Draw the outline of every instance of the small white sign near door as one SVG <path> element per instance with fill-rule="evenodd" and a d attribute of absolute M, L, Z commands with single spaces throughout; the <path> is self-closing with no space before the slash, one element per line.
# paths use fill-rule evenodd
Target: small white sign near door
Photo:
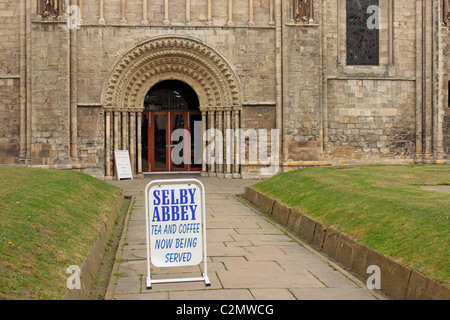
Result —
<path fill-rule="evenodd" d="M 147 239 L 147 263 L 148 269 L 147 286 L 149 290 L 153 283 L 182 282 L 193 281 L 205 281 L 206 286 L 210 284 L 207 274 L 206 239 L 205 208 L 205 195 L 203 183 L 195 179 L 182 179 L 180 180 L 159 180 L 153 181 L 147 185 L 145 192 L 146 223 Z M 150 263 L 157 267 L 173 267 L 198 265 L 204 260 L 204 271 L 201 277 L 155 280 L 151 280 Z"/>
<path fill-rule="evenodd" d="M 125 179 L 133 179 L 133 175 L 132 173 L 130 159 L 128 150 L 115 150 L 114 155 L 115 153 L 115 161 L 117 173 L 118 180 Z"/>

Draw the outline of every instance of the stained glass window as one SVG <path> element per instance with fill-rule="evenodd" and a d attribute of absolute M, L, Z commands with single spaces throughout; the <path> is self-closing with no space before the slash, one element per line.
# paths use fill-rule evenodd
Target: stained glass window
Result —
<path fill-rule="evenodd" d="M 379 13 L 379 9 L 376 13 L 367 9 L 371 6 L 379 6 L 379 0 L 347 0 L 347 51 L 347 65 L 379 65 L 379 28 L 373 28 L 373 20 L 380 18 L 373 15 Z"/>

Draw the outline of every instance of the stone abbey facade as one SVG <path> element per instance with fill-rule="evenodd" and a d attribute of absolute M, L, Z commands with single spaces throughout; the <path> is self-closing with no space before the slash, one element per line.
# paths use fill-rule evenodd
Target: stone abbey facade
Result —
<path fill-rule="evenodd" d="M 104 179 L 115 179 L 114 150 L 128 150 L 134 175 L 138 177 L 147 172 L 201 171 L 202 175 L 246 178 L 263 176 L 267 162 L 249 160 L 263 148 L 271 150 L 276 146 L 278 172 L 287 171 L 306 166 L 385 163 L 450 163 L 450 0 L 90 0 L 0 0 L 0 165 L 80 170 Z M 225 134 L 226 130 L 268 130 L 267 139 L 246 140 L 244 153 L 238 153 L 239 143 L 229 144 L 238 137 Z M 196 135 L 212 128 L 224 133 L 195 142 L 171 137 L 176 128 Z M 201 160 L 175 163 L 170 159 L 176 143 L 183 140 L 193 150 L 183 156 Z M 212 143 L 215 147 L 213 152 L 198 155 Z M 277 129 L 280 136 L 269 136 L 272 129 Z"/>

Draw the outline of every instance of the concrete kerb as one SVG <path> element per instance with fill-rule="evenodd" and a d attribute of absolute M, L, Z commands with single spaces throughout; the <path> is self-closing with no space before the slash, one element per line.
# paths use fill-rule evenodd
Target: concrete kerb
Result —
<path fill-rule="evenodd" d="M 87 300 L 94 284 L 94 280 L 101 264 L 105 249 L 112 233 L 115 221 L 123 205 L 124 199 L 124 195 L 122 191 L 116 200 L 112 207 L 107 219 L 104 223 L 99 233 L 99 236 L 88 253 L 85 260 L 80 268 L 80 275 L 81 289 L 77 289 L 67 290 L 63 300 Z"/>
<path fill-rule="evenodd" d="M 280 223 L 296 236 L 311 244 L 313 248 L 322 252 L 329 258 L 337 262 L 344 268 L 355 274 L 362 281 L 366 282 L 370 274 L 367 274 L 367 267 L 371 265 L 379 265 L 381 272 L 381 285 L 382 289 L 379 293 L 397 300 L 450 300 L 450 290 L 438 282 L 396 262 L 389 258 L 374 251 L 330 227 L 327 227 L 311 218 L 304 215 L 300 211 L 286 206 L 251 187 L 247 187 L 244 194 L 244 198 L 266 212 L 274 219 Z"/>

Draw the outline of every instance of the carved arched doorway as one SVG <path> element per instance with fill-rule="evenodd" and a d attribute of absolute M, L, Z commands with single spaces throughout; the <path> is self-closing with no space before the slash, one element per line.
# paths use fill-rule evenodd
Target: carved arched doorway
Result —
<path fill-rule="evenodd" d="M 224 133 L 228 129 L 240 129 L 242 100 L 238 78 L 228 61 L 213 48 L 199 40 L 182 36 L 168 35 L 154 38 L 137 44 L 117 59 L 105 83 L 102 95 L 102 102 L 105 112 L 105 176 L 111 178 L 114 174 L 114 150 L 129 150 L 132 170 L 135 175 L 155 169 L 150 166 L 145 167 L 145 159 L 143 147 L 143 119 L 147 114 L 145 109 L 147 94 L 159 86 L 182 84 L 194 92 L 198 100 L 198 105 L 195 109 L 197 120 L 201 117 L 202 153 L 201 171 L 203 176 L 240 177 L 239 151 L 233 149 L 238 147 L 239 143 L 231 144 Z M 208 140 L 203 139 L 208 129 L 215 129 L 223 133 Z M 217 146 L 212 154 L 203 154 L 208 144 Z M 168 164 L 164 169 L 177 169 L 172 165 Z M 197 170 L 197 166 L 188 166 L 187 170 Z M 152 113 L 152 120 L 149 113 L 148 121 L 155 120 Z M 228 144 L 233 148 L 224 148 Z M 189 125 L 186 129 L 191 130 Z"/>

